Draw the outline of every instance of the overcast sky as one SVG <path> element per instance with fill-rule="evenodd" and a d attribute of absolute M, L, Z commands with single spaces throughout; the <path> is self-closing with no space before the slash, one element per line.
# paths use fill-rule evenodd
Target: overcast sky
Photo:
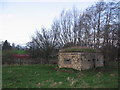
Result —
<path fill-rule="evenodd" d="M 55 0 L 1 0 L 0 3 L 0 40 L 4 41 L 7 40 L 11 43 L 20 44 L 20 45 L 24 45 L 31 40 L 31 36 L 35 33 L 36 29 L 39 30 L 41 30 L 41 27 L 50 28 L 51 25 L 53 20 L 55 17 L 59 17 L 60 14 L 63 9 L 68 10 L 68 9 L 72 9 L 74 5 L 78 10 L 82 11 L 89 6 L 90 6 L 99 0 L 57 0 L 59 1 Z M 110 1 L 108 0 L 103 0 L 106 1 Z"/>

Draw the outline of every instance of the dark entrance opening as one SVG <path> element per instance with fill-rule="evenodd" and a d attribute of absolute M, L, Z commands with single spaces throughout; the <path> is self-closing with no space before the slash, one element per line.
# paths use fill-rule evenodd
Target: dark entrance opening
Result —
<path fill-rule="evenodd" d="M 95 63 L 95 59 L 91 59 L 93 60 L 93 68 L 95 69 L 96 68 Z"/>

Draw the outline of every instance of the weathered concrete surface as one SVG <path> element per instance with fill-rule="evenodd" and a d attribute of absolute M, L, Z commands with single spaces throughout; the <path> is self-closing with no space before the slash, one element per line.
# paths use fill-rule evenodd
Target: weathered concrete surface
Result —
<path fill-rule="evenodd" d="M 68 68 L 73 68 L 79 70 L 81 70 L 81 64 L 80 57 L 80 53 L 59 53 L 59 60 L 58 64 L 59 68 L 67 67 Z M 71 63 L 65 64 L 64 60 L 67 59 L 69 60 L 69 58 Z"/>
<path fill-rule="evenodd" d="M 104 62 L 103 57 L 100 53 L 90 53 L 76 52 L 60 52 L 59 55 L 59 59 L 58 64 L 59 68 L 64 68 L 62 67 L 67 68 L 73 68 L 77 70 L 81 70 L 79 71 L 83 70 L 97 67 L 103 66 L 103 60 Z"/>

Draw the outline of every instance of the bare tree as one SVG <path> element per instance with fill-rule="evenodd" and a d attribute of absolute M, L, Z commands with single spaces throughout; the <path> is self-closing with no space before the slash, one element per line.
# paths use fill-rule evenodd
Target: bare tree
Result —
<path fill-rule="evenodd" d="M 49 63 L 49 59 L 51 55 L 52 55 L 55 48 L 56 46 L 57 48 L 57 44 L 58 45 L 56 41 L 58 39 L 54 36 L 56 35 L 53 35 L 53 32 L 49 31 L 44 28 L 42 28 L 42 33 L 41 33 L 38 31 L 36 31 L 36 35 L 32 37 L 32 41 L 34 44 L 35 45 L 36 45 L 37 50 L 40 51 L 39 54 L 39 56 L 45 59 L 45 63 Z"/>
<path fill-rule="evenodd" d="M 119 14 L 117 10 L 118 10 L 118 3 L 111 2 L 107 3 L 102 1 L 100 2 L 98 2 L 85 10 L 83 13 L 79 13 L 77 9 L 75 7 L 71 10 L 66 10 L 68 11 L 63 10 L 61 13 L 59 18 L 53 21 L 52 25 L 50 30 L 46 30 L 45 28 L 42 28 L 42 33 L 41 33 L 37 31 L 35 36 L 32 38 L 32 42 L 35 46 L 36 48 L 40 50 L 40 52 L 44 53 L 43 57 L 47 59 L 47 63 L 48 61 L 48 59 L 52 53 L 54 49 L 59 49 L 63 47 L 75 46 L 76 45 L 90 47 L 99 48 L 103 47 L 105 49 L 103 49 L 104 51 L 108 44 L 108 49 L 104 53 L 106 54 L 110 50 L 115 50 L 116 46 L 117 48 L 118 34 L 118 25 L 117 18 Z M 112 54 L 110 53 L 109 53 L 110 55 Z"/>

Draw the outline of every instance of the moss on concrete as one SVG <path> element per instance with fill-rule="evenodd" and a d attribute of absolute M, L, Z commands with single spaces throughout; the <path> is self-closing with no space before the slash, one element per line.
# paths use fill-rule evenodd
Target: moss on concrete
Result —
<path fill-rule="evenodd" d="M 68 47 L 70 48 L 66 48 L 59 51 L 62 52 L 89 52 L 91 53 L 94 52 L 92 53 L 97 52 L 101 52 L 98 50 L 93 48 L 83 47 Z"/>

